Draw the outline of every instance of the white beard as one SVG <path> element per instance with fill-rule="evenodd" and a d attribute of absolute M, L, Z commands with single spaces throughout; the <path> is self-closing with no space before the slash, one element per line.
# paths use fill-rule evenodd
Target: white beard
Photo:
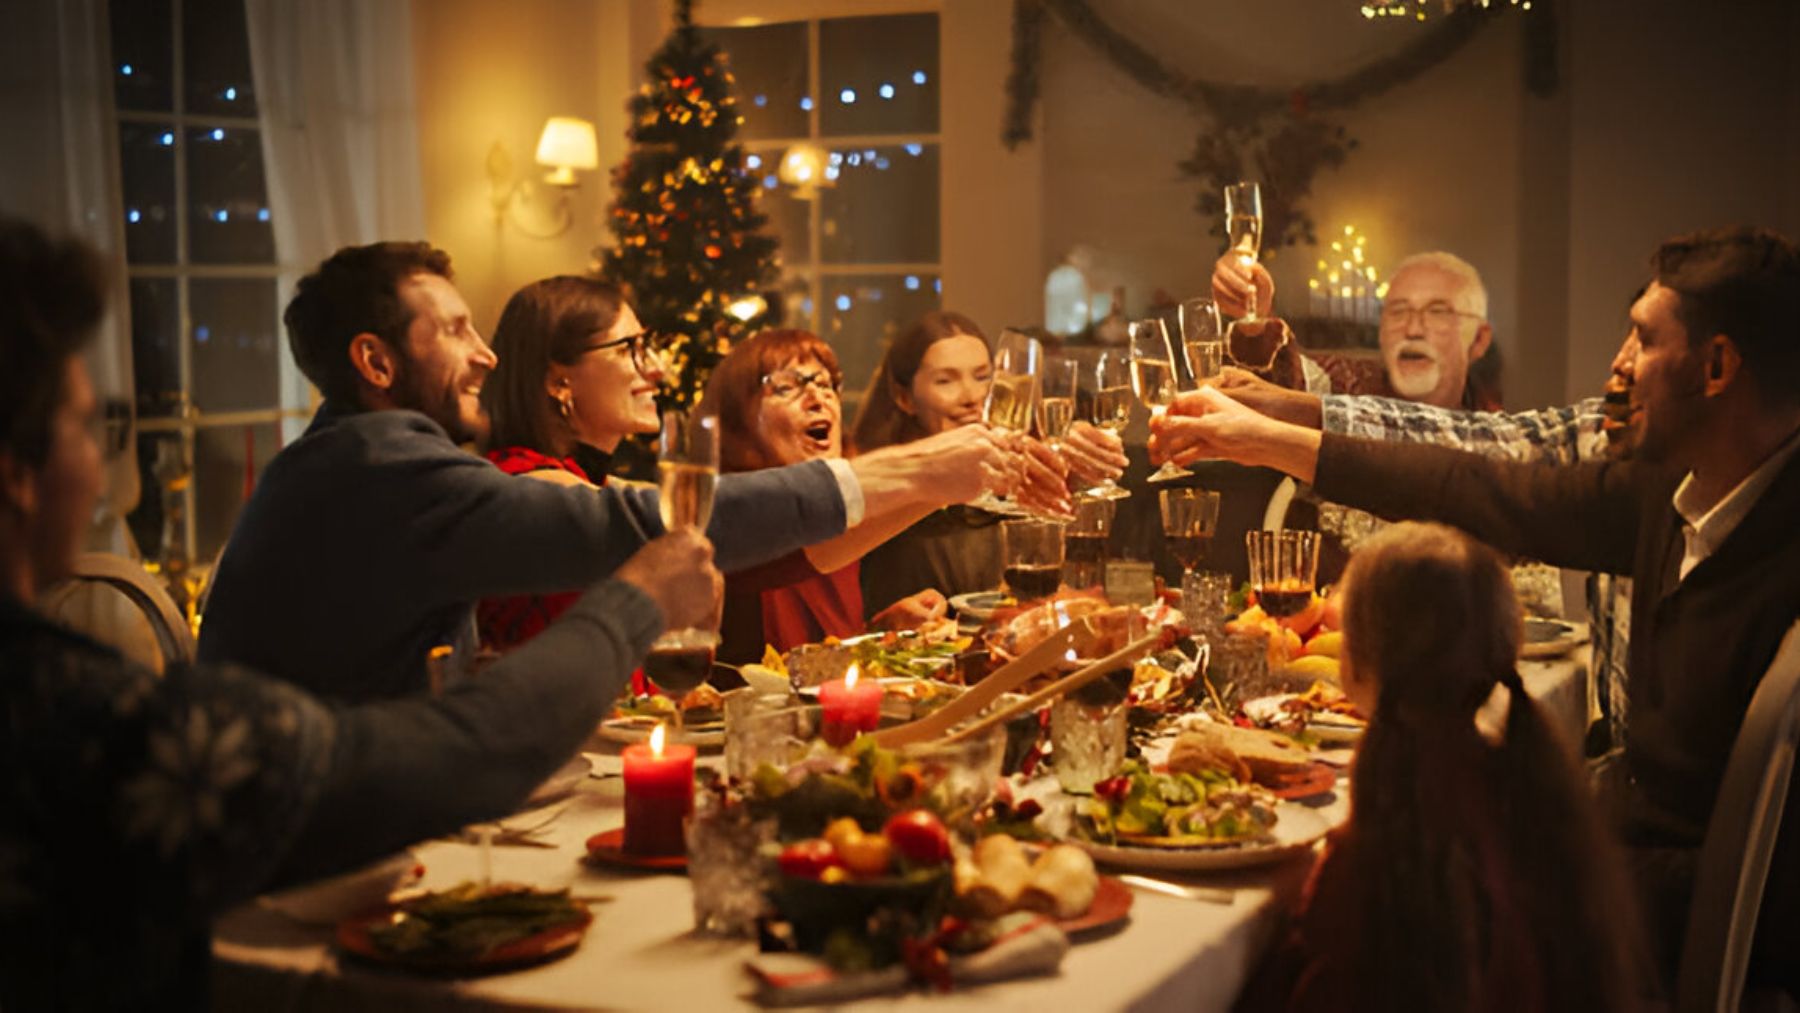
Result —
<path fill-rule="evenodd" d="M 1388 370 L 1390 383 L 1396 392 L 1404 398 L 1416 400 L 1430 395 L 1439 385 L 1441 378 L 1441 366 L 1435 361 L 1423 364 L 1414 359 L 1404 367 L 1397 363 Z"/>

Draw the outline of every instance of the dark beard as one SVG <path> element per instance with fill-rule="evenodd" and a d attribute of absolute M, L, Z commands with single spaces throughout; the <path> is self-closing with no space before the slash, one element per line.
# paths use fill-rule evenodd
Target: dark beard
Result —
<path fill-rule="evenodd" d="M 395 379 L 389 395 L 398 407 L 422 413 L 442 427 L 451 441 L 458 444 L 476 442 L 486 434 L 473 431 L 462 419 L 455 390 L 448 385 L 436 390 L 429 388 L 412 360 L 403 356 L 398 360 Z"/>

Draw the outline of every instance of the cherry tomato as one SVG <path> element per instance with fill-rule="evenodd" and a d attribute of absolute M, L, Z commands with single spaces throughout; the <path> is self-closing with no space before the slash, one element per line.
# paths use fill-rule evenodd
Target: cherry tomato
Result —
<path fill-rule="evenodd" d="M 939 818 L 928 810 L 914 809 L 897 814 L 889 819 L 882 833 L 898 852 L 910 862 L 920 865 L 944 864 L 950 860 L 951 854 L 948 832 Z"/>
<path fill-rule="evenodd" d="M 778 857 L 778 866 L 785 875 L 806 879 L 820 879 L 830 868 L 842 868 L 843 860 L 828 841 L 818 838 L 796 842 L 784 848 Z"/>

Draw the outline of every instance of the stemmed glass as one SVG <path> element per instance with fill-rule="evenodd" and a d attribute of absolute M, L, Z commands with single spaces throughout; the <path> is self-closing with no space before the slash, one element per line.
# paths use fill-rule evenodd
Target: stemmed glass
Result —
<path fill-rule="evenodd" d="M 1184 301 L 1180 307 L 1180 322 L 1183 346 L 1190 375 L 1196 388 L 1207 382 L 1218 378 L 1222 372 L 1224 349 L 1224 335 L 1218 310 L 1212 300 L 1207 298 L 1195 298 Z"/>
<path fill-rule="evenodd" d="M 1163 322 L 1155 317 L 1129 324 L 1132 384 L 1139 399 L 1151 412 L 1153 419 L 1160 417 L 1174 401 L 1179 386 L 1172 346 Z M 1166 461 L 1148 480 L 1154 482 L 1189 476 L 1191 472 Z"/>
<path fill-rule="evenodd" d="M 1088 420 L 1097 427 L 1115 435 L 1120 435 L 1129 423 L 1133 390 L 1133 383 L 1130 354 L 1116 350 L 1101 352 L 1094 371 L 1095 390 L 1089 404 Z M 1128 498 L 1130 493 L 1109 477 L 1081 492 L 1082 497 L 1112 499 Z"/>
<path fill-rule="evenodd" d="M 1257 596 L 1257 602 L 1268 616 L 1281 618 L 1297 614 L 1306 608 L 1315 589 L 1320 532 L 1307 530 L 1246 531 L 1249 577 Z"/>
<path fill-rule="evenodd" d="M 1041 343 L 1027 335 L 1008 329 L 1001 332 L 993 360 L 994 372 L 984 410 L 984 420 L 991 428 L 1018 438 L 1027 434 L 1033 424 L 1038 396 L 1038 378 L 1044 359 Z M 970 505 L 995 513 L 1017 515 L 1024 513 L 1017 506 L 990 493 L 985 493 Z"/>
<path fill-rule="evenodd" d="M 1263 216 L 1259 185 L 1253 182 L 1240 182 L 1226 186 L 1224 193 L 1228 242 L 1248 270 L 1258 259 L 1262 232 Z M 1233 362 L 1253 370 L 1267 370 L 1272 368 L 1278 355 L 1287 342 L 1287 331 L 1283 330 L 1280 341 L 1261 365 L 1240 361 L 1230 350 L 1238 346 L 1237 338 L 1240 333 L 1249 339 L 1261 338 L 1270 322 L 1259 319 L 1257 286 L 1253 279 L 1249 284 L 1246 310 L 1243 316 L 1232 323 L 1226 334 L 1225 349 Z"/>
<path fill-rule="evenodd" d="M 663 416 L 659 445 L 659 508 L 664 526 L 669 532 L 688 527 L 704 529 L 710 519 L 718 470 L 718 421 L 716 415 L 668 411 Z M 684 695 L 699 687 L 710 674 L 720 635 L 716 630 L 693 627 L 667 631 L 654 642 L 642 665 L 646 677 L 668 693 Z M 675 730 L 681 730 L 681 708 L 675 707 Z"/>
<path fill-rule="evenodd" d="M 1078 386 L 1079 362 L 1052 356 L 1043 366 L 1039 380 L 1040 395 L 1037 404 L 1036 419 L 1039 433 L 1052 449 L 1059 451 L 1074 420 Z"/>
<path fill-rule="evenodd" d="M 1159 496 L 1162 522 L 1166 543 L 1171 553 L 1182 566 L 1185 585 L 1187 576 L 1195 572 L 1206 556 L 1217 525 L 1220 506 L 1220 493 L 1198 488 L 1175 488 L 1162 490 Z"/>

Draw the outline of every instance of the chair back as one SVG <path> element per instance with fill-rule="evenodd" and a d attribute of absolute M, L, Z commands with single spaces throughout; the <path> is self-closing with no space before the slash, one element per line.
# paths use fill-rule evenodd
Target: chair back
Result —
<path fill-rule="evenodd" d="M 195 643 L 189 626 L 168 592 L 138 562 L 123 556 L 106 553 L 82 553 L 77 558 L 71 574 L 71 581 L 102 583 L 119 592 L 142 613 L 154 635 L 164 663 L 191 663 L 196 657 Z"/>
<path fill-rule="evenodd" d="M 1683 1013 L 1739 1010 L 1765 884 L 1780 828 L 1800 735 L 1800 621 L 1786 635 L 1754 695 L 1736 739 L 1704 839 L 1676 983 L 1675 1008 Z"/>

